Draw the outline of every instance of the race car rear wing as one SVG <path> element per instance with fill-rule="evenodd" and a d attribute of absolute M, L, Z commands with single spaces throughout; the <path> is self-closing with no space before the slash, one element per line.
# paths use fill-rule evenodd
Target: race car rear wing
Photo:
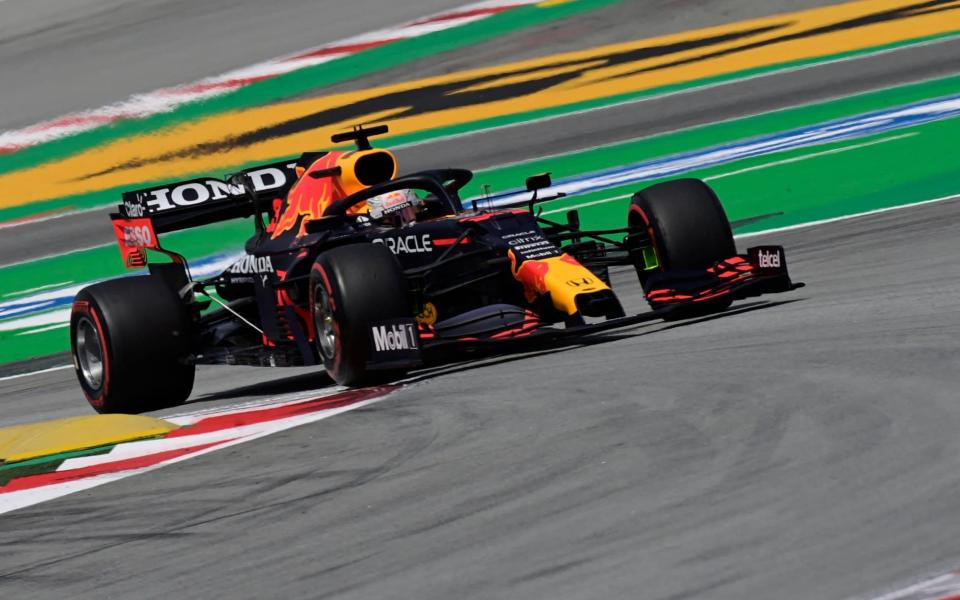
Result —
<path fill-rule="evenodd" d="M 202 178 L 150 188 L 122 193 L 122 203 L 118 207 L 118 212 L 110 216 L 115 220 L 150 218 L 156 233 L 169 232 L 252 215 L 255 209 L 253 200 L 244 189 L 242 185 L 214 178 Z M 248 178 L 257 199 L 268 201 L 284 196 L 294 182 L 296 161 L 284 161 L 247 169 L 238 174 Z"/>
<path fill-rule="evenodd" d="M 166 252 L 160 247 L 157 234 L 186 229 L 223 221 L 251 216 L 259 210 L 269 210 L 272 199 L 284 197 L 295 181 L 297 161 L 283 161 L 246 169 L 226 181 L 213 178 L 202 178 L 123 193 L 118 212 L 110 214 L 124 263 L 129 269 L 146 266 L 146 249 Z M 246 180 L 246 189 L 240 182 Z"/>

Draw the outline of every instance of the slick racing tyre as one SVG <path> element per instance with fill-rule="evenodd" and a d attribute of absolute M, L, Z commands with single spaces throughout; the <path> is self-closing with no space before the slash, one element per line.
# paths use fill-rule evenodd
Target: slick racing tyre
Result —
<path fill-rule="evenodd" d="M 76 373 L 85 396 L 93 408 L 101 413 L 122 413 L 135 414 L 180 405 L 190 396 L 194 382 L 195 366 L 187 362 L 191 340 L 192 324 L 187 311 L 177 294 L 158 277 L 140 276 L 102 282 L 82 289 L 74 300 L 70 324 L 71 348 Z"/>
<path fill-rule="evenodd" d="M 662 269 L 706 269 L 720 260 L 735 256 L 736 249 L 729 221 L 715 193 L 707 184 L 697 179 L 681 179 L 660 183 L 637 192 L 632 199 L 629 216 L 629 226 L 646 228 L 650 231 Z"/>
<path fill-rule="evenodd" d="M 703 181 L 696 179 L 681 179 L 659 183 L 636 193 L 632 198 L 628 216 L 628 226 L 639 231 L 646 230 L 656 252 L 660 272 L 687 273 L 700 272 L 737 253 L 730 225 L 724 210 L 713 190 Z M 731 300 L 725 298 L 701 307 L 695 313 L 707 313 L 725 309 L 731 304 Z M 638 275 L 643 285 L 650 274 L 638 265 Z M 676 311 L 675 316 L 691 316 L 688 311 Z"/>
<path fill-rule="evenodd" d="M 312 312 L 316 334 L 316 346 L 325 368 L 332 379 L 341 385 L 358 386 L 388 381 L 403 376 L 406 370 L 373 370 L 368 368 L 370 353 L 370 323 L 411 317 L 412 312 L 406 280 L 394 255 L 384 245 L 368 244 L 352 244 L 331 249 L 320 254 L 313 265 L 310 283 Z"/>

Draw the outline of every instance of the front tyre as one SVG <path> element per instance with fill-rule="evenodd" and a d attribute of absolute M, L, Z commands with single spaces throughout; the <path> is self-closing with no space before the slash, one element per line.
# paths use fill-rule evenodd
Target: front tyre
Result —
<path fill-rule="evenodd" d="M 665 270 L 680 269 L 684 270 L 703 269 L 713 266 L 716 262 L 736 255 L 736 249 L 730 225 L 724 210 L 714 191 L 703 181 L 691 178 L 667 181 L 649 187 L 636 193 L 632 198 L 628 220 L 631 227 L 646 228 L 651 235 L 661 268 Z"/>
<path fill-rule="evenodd" d="M 74 300 L 70 326 L 71 348 L 75 370 L 84 395 L 92 407 L 100 413 L 123 413 L 134 414 L 180 405 L 189 397 L 194 383 L 195 367 L 187 361 L 190 347 L 192 325 L 188 312 L 177 294 L 159 278 L 151 276 L 126 278 L 98 283 L 81 290 Z"/>
<path fill-rule="evenodd" d="M 380 244 L 352 244 L 331 249 L 320 254 L 312 267 L 310 284 L 313 319 L 315 329 L 317 350 L 330 377 L 340 385 L 357 386 L 378 383 L 402 377 L 406 373 L 405 369 L 376 370 L 369 367 L 371 340 L 371 323 L 411 317 L 412 312 L 407 283 L 399 264 L 391 252 Z"/>
<path fill-rule="evenodd" d="M 661 273 L 670 272 L 676 276 L 701 273 L 718 262 L 736 255 L 736 248 L 729 221 L 715 192 L 704 181 L 689 178 L 663 182 L 638 191 L 632 198 L 628 216 L 629 228 L 646 233 L 653 245 Z M 681 318 L 720 311 L 729 307 L 732 301 L 728 298 L 721 298 L 687 310 L 674 310 L 672 318 Z M 638 276 L 645 289 L 651 273 L 638 264 Z"/>

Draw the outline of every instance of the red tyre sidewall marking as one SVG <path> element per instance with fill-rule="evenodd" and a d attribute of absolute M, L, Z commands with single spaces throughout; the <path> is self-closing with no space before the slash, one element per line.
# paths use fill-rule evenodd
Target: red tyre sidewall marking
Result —
<path fill-rule="evenodd" d="M 103 364 L 103 381 L 98 395 L 94 397 L 88 391 L 85 383 L 81 387 L 89 403 L 96 409 L 103 408 L 110 381 L 110 367 L 109 344 L 100 318 L 92 302 L 80 300 L 74 302 L 72 312 L 76 315 L 88 317 L 97 328 Z M 75 362 L 75 367 L 82 382 L 82 375 L 79 371 L 79 365 Z M 76 357 L 75 339 L 71 339 L 71 343 Z"/>
<path fill-rule="evenodd" d="M 336 299 L 335 299 L 329 277 L 321 265 L 317 263 L 314 263 L 312 270 L 318 273 L 323 281 L 329 300 L 331 310 L 335 313 L 337 309 Z M 338 321 L 335 318 L 333 324 L 335 335 L 335 345 L 336 343 L 334 362 L 332 370 L 337 373 L 340 369 L 342 358 L 341 338 Z M 315 297 L 311 299 L 312 307 L 315 303 Z M 319 341 L 320 332 L 316 331 L 316 336 Z M 311 285 L 311 295 L 316 295 Z"/>

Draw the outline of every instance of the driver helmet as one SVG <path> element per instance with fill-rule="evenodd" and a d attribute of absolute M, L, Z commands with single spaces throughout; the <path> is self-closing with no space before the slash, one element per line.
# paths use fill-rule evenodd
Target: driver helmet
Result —
<path fill-rule="evenodd" d="M 417 210 L 423 202 L 411 189 L 401 189 L 378 195 L 367 200 L 368 216 L 371 220 L 391 223 L 398 226 L 413 222 L 416 217 Z"/>

